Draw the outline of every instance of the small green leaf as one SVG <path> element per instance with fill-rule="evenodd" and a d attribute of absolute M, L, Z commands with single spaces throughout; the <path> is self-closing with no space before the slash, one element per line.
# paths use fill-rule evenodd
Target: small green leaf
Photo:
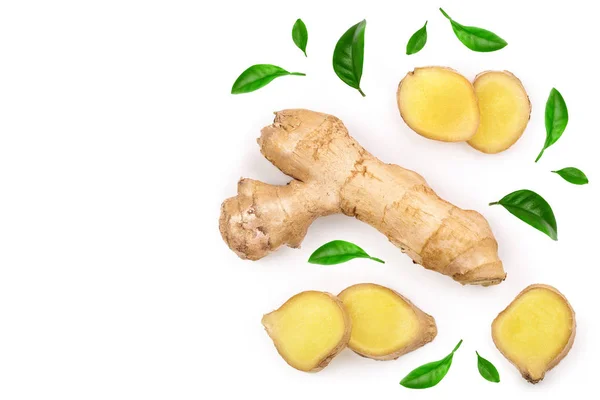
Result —
<path fill-rule="evenodd" d="M 238 94 L 252 92 L 265 86 L 277 77 L 289 75 L 304 76 L 306 75 L 304 73 L 294 72 L 289 72 L 277 66 L 269 64 L 257 64 L 250 67 L 240 74 L 240 75 L 234 83 L 231 90 L 231 94 Z"/>
<path fill-rule="evenodd" d="M 478 361 L 478 369 L 481 376 L 485 379 L 491 382 L 500 383 L 500 377 L 498 372 L 496 368 L 492 363 L 480 356 L 478 352 L 476 352 Z"/>
<path fill-rule="evenodd" d="M 360 83 L 363 71 L 364 53 L 364 37 L 366 25 L 366 19 L 349 28 L 341 37 L 335 46 L 333 57 L 333 68 L 337 76 L 345 83 L 351 87 L 357 89 L 362 96 L 366 96 L 360 88 Z"/>
<path fill-rule="evenodd" d="M 409 55 L 414 54 L 420 51 L 425 45 L 427 41 L 427 32 L 426 28 L 427 24 L 427 20 L 423 27 L 418 30 L 412 35 L 407 44 L 406 49 L 406 54 Z"/>
<path fill-rule="evenodd" d="M 415 369 L 400 381 L 400 384 L 405 387 L 413 389 L 423 389 L 432 387 L 436 385 L 444 378 L 451 366 L 453 357 L 452 353 L 441 360 L 425 364 Z"/>
<path fill-rule="evenodd" d="M 423 389 L 432 387 L 436 385 L 444 378 L 451 366 L 454 353 L 455 353 L 462 343 L 461 339 L 452 352 L 443 359 L 425 364 L 413 370 L 400 381 L 400 385 L 413 389 Z"/>
<path fill-rule="evenodd" d="M 370 256 L 360 247 L 352 243 L 341 240 L 334 240 L 323 245 L 313 252 L 308 261 L 308 262 L 313 264 L 330 265 L 343 263 L 356 258 L 367 258 L 381 263 L 385 263 L 383 260 Z"/>
<path fill-rule="evenodd" d="M 536 162 L 541 158 L 545 150 L 556 142 L 562 135 L 568 123 L 568 110 L 564 99 L 559 91 L 554 88 L 551 91 L 546 104 L 545 113 L 546 140 L 544 146 L 535 161 Z"/>
<path fill-rule="evenodd" d="M 294 42 L 299 49 L 303 51 L 307 58 L 306 48 L 308 39 L 308 35 L 306 26 L 301 19 L 297 19 L 293 26 L 292 33 L 292 37 Z"/>
<path fill-rule="evenodd" d="M 567 167 L 560 170 L 552 171 L 552 172 L 557 174 L 567 181 L 573 184 L 580 185 L 588 184 L 590 182 L 584 172 L 576 168 L 572 167 Z"/>
<path fill-rule="evenodd" d="M 554 240 L 557 240 L 557 225 L 555 217 L 551 207 L 540 195 L 532 191 L 524 189 L 508 194 L 499 201 L 488 204 L 493 205 L 500 204 L 512 214 L 526 223 L 544 233 Z"/>
<path fill-rule="evenodd" d="M 450 22 L 453 30 L 456 36 L 465 46 L 474 51 L 481 52 L 490 52 L 499 50 L 503 48 L 507 45 L 506 41 L 494 33 L 490 31 L 481 28 L 470 26 L 465 26 L 455 21 L 440 7 L 441 12 Z"/>

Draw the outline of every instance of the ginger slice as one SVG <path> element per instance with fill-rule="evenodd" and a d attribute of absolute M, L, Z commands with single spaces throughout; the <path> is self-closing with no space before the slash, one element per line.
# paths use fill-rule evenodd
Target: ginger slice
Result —
<path fill-rule="evenodd" d="M 547 285 L 536 284 L 528 287 L 522 291 L 508 307 L 497 316 L 492 325 L 492 336 L 496 346 L 507 359 L 518 368 L 524 378 L 532 383 L 536 383 L 543 379 L 546 372 L 558 364 L 568 353 L 574 341 L 576 328 L 575 314 L 566 298 L 556 289 Z"/>
<path fill-rule="evenodd" d="M 471 139 L 478 129 L 480 115 L 477 100 L 473 86 L 470 81 L 452 69 L 444 67 L 423 67 L 408 73 L 399 85 L 397 93 L 397 101 L 401 116 L 410 128 L 422 136 L 436 140 L 450 142 L 465 141 Z"/>
<path fill-rule="evenodd" d="M 508 71 L 488 71 L 480 74 L 475 78 L 474 85 L 480 111 L 480 123 L 476 134 L 467 143 L 474 148 L 485 153 L 499 153 L 511 147 L 522 135 L 530 119 L 531 105 L 525 89 L 519 79 Z"/>
<path fill-rule="evenodd" d="M 422 311 L 401 295 L 393 290 L 376 284 L 364 283 L 351 286 L 341 292 L 338 296 L 346 308 L 352 320 L 352 331 L 348 347 L 360 355 L 378 360 L 390 360 L 395 359 L 432 341 L 437 333 L 435 319 Z"/>
<path fill-rule="evenodd" d="M 280 355 L 291 366 L 299 370 L 309 372 L 316 372 L 322 369 L 342 350 L 346 347 L 350 338 L 351 326 L 351 320 L 340 300 L 331 294 L 317 291 L 305 291 L 294 296 L 287 301 L 278 309 L 262 317 L 262 323 Z"/>

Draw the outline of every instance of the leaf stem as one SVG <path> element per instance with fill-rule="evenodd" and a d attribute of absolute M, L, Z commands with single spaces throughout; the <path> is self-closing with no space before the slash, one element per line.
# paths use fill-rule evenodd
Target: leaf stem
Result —
<path fill-rule="evenodd" d="M 536 164 L 538 161 L 542 156 L 544 152 L 545 148 L 541 150 L 541 151 L 535 160 Z"/>
<path fill-rule="evenodd" d="M 385 261 L 382 260 L 378 258 L 374 257 L 369 257 L 371 260 L 379 262 L 383 264 L 385 264 Z"/>
<path fill-rule="evenodd" d="M 449 15 L 441 8 L 439 8 L 439 9 L 444 16 L 449 20 L 452 21 L 451 17 L 449 17 Z"/>
<path fill-rule="evenodd" d="M 358 89 L 359 93 L 364 97 L 366 97 L 365 93 L 359 88 Z"/>
<path fill-rule="evenodd" d="M 497 200 L 496 202 L 492 202 L 488 204 L 490 206 L 500 204 Z"/>
<path fill-rule="evenodd" d="M 461 345 L 463 341 L 462 338 L 457 345 L 455 347 L 452 352 L 452 353 L 456 352 L 456 351 Z"/>
<path fill-rule="evenodd" d="M 305 73 L 295 72 L 291 72 L 290 75 L 299 76 L 306 76 L 306 74 Z"/>

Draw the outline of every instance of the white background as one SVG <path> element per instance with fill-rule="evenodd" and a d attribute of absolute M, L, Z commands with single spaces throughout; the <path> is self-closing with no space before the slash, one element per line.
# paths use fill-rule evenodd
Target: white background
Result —
<path fill-rule="evenodd" d="M 594 394 L 599 352 L 598 169 L 598 13 L 594 2 L 472 1 L 300 1 L 3 1 L 0 5 L 0 399 L 73 399 L 370 398 L 438 399 L 442 397 L 559 399 L 583 389 Z M 242 175 L 281 185 L 289 180 L 261 156 L 255 140 L 261 127 L 272 122 L 272 111 L 299 106 L 340 116 L 353 136 L 376 157 L 420 172 L 440 195 L 460 206 L 478 210 L 487 217 L 498 240 L 508 279 L 495 288 L 465 287 L 414 264 L 373 228 L 344 216 L 329 216 L 314 222 L 300 250 L 284 248 L 257 263 L 239 260 L 220 239 L 218 224 L 220 202 L 236 193 L 236 182 Z M 283 362 L 260 324 L 260 318 L 299 291 L 314 289 L 335 293 L 358 282 L 376 282 L 398 290 L 436 318 L 440 333 L 434 342 L 395 361 L 378 362 L 344 351 L 320 374 L 299 373 Z M 445 144 L 424 139 L 408 129 L 399 116 L 395 100 L 396 86 L 408 70 L 424 65 L 447 65 L 471 78 L 484 69 L 508 69 L 521 78 L 534 104 L 530 123 L 522 139 L 511 149 L 495 156 L 479 153 L 465 144 Z M 495 348 L 490 337 L 490 322 L 524 287 L 532 283 L 551 283 L 567 296 L 577 313 L 578 334 L 570 355 L 537 386 L 527 384 Z M 342 32 L 365 17 L 367 21 L 363 87 L 366 99 L 341 82 L 330 67 L 333 48 Z M 557 216 L 559 241 L 555 242 L 489 202 L 520 188 L 533 189 L 548 200 Z M 489 54 L 470 52 L 454 36 L 448 21 L 436 10 L 441 4 L 459 22 L 491 29 L 510 43 L 504 50 Z M 461 338 L 465 340 L 447 377 L 436 388 L 413 392 L 397 384 L 415 366 L 444 357 Z M 563 136 L 536 165 L 533 161 L 544 143 L 544 105 L 551 87 L 560 89 L 569 107 L 570 122 Z M 364 259 L 329 267 L 307 264 L 306 259 L 319 245 L 334 239 L 350 240 L 388 263 L 382 265 Z M 308 76 L 280 78 L 257 92 L 236 96 L 228 94 L 234 80 L 246 67 L 256 63 L 273 63 Z M 568 166 L 578 166 L 590 176 L 591 185 L 575 187 L 548 171 Z M 487 383 L 477 373 L 475 349 L 499 367 L 502 383 Z M 405 56 L 405 42 L 428 19 L 429 43 L 420 54 Z M 301 16 L 309 30 L 308 59 L 291 42 L 291 26 Z"/>

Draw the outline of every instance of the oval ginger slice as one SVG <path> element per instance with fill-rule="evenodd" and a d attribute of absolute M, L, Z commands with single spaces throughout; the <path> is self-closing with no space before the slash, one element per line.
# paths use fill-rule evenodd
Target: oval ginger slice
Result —
<path fill-rule="evenodd" d="M 512 146 L 522 135 L 530 119 L 531 105 L 527 94 L 520 80 L 509 71 L 488 71 L 480 74 L 475 78 L 474 85 L 480 111 L 480 121 L 477 133 L 467 142 L 474 148 L 482 152 L 492 154 L 501 152 Z"/>
<path fill-rule="evenodd" d="M 395 359 L 430 342 L 435 338 L 437 331 L 435 320 L 429 315 L 420 310 L 407 299 L 393 290 L 376 284 L 364 283 L 351 286 L 343 291 L 338 295 L 348 311 L 352 320 L 352 330 L 348 347 L 360 355 L 378 360 L 390 360 Z"/>
<path fill-rule="evenodd" d="M 345 348 L 350 338 L 351 326 L 351 321 L 347 312 L 338 298 L 329 293 L 316 291 L 305 291 L 294 296 L 287 301 L 278 309 L 262 317 L 262 323 L 280 355 L 291 366 L 299 370 L 309 372 L 317 372 L 324 368 L 339 352 Z"/>
<path fill-rule="evenodd" d="M 477 100 L 473 86 L 465 77 L 450 68 L 442 67 L 423 67 L 408 73 L 399 85 L 397 93 L 397 101 L 400 114 L 409 127 L 422 136 L 436 140 L 450 142 L 466 141 L 472 138 L 478 128 L 480 115 Z"/>
<path fill-rule="evenodd" d="M 528 287 L 522 291 L 508 307 L 497 316 L 492 325 L 492 335 L 495 345 L 508 360 L 518 368 L 524 378 L 532 383 L 536 383 L 543 379 L 546 372 L 558 364 L 568 353 L 574 341 L 576 328 L 575 314 L 566 298 L 556 289 L 547 285 L 536 284 Z"/>

